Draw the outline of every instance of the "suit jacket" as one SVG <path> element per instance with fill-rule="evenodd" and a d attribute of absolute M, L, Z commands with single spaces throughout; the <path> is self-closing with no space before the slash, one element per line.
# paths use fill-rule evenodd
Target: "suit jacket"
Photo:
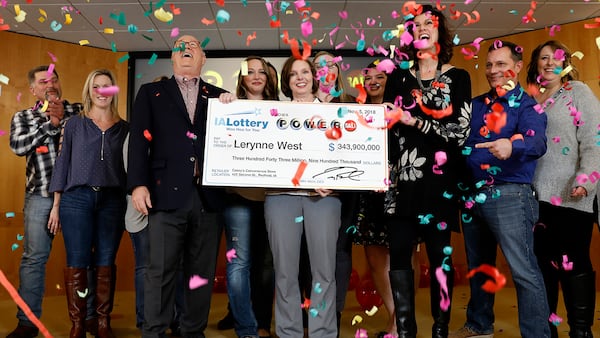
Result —
<path fill-rule="evenodd" d="M 130 191 L 139 186 L 145 186 L 149 189 L 154 211 L 161 210 L 172 210 L 182 207 L 193 190 L 198 188 L 193 182 L 195 162 L 202 175 L 208 98 L 215 98 L 227 91 L 200 80 L 197 103 L 194 122 L 190 119 L 181 93 L 174 76 L 168 80 L 144 84 L 139 90 L 135 100 L 131 122 L 128 155 L 128 187 Z M 224 191 L 220 188 L 200 187 L 201 195 L 204 205 L 209 210 L 221 207 Z M 196 138 L 190 136 L 192 132 Z"/>

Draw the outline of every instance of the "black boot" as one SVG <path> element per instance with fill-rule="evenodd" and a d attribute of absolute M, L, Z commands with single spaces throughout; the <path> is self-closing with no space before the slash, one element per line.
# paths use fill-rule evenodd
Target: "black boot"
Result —
<path fill-rule="evenodd" d="M 415 316 L 415 304 L 414 281 L 414 274 L 413 270 L 394 270 L 389 272 L 390 281 L 392 290 L 392 294 L 395 306 L 396 324 L 397 326 L 398 338 L 416 338 L 417 328 Z"/>
<path fill-rule="evenodd" d="M 584 338 L 593 337 L 591 329 L 594 320 L 595 302 L 595 271 L 581 274 L 575 276 L 563 278 L 563 290 L 565 305 L 567 312 L 568 323 L 570 328 L 569 337 L 574 338 Z"/>
<path fill-rule="evenodd" d="M 556 313 L 558 304 L 559 284 L 559 273 L 560 272 L 553 268 L 551 269 L 542 269 L 548 303 L 549 305 L 550 313 Z M 549 325 L 551 333 L 551 338 L 558 338 L 558 331 L 557 326 L 550 322 L 549 321 Z"/>
<path fill-rule="evenodd" d="M 454 280 L 454 268 L 449 271 L 443 271 L 446 275 L 446 284 L 450 303 L 447 309 L 443 310 L 440 305 L 441 298 L 441 290 L 439 282 L 434 274 L 430 274 L 430 300 L 431 312 L 434 322 L 432 328 L 432 338 L 448 338 L 448 327 L 450 320 L 452 295 Z"/>

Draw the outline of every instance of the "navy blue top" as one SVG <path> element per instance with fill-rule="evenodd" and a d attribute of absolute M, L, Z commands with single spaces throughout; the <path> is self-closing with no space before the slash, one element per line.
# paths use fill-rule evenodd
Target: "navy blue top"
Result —
<path fill-rule="evenodd" d="M 79 186 L 110 187 L 120 187 L 125 189 L 126 181 L 126 175 L 123 162 L 123 144 L 129 129 L 128 122 L 121 120 L 103 133 L 90 118 L 77 115 L 68 120 L 64 127 L 62 144 L 55 165 L 49 189 L 50 192 L 63 192 Z"/>
<path fill-rule="evenodd" d="M 544 155 L 546 151 L 546 134 L 547 116 L 543 111 L 537 112 L 534 107 L 538 103 L 526 93 L 518 84 L 514 89 L 499 97 L 494 96 L 494 90 L 473 99 L 472 103 L 471 132 L 465 145 L 471 148 L 471 153 L 466 157 L 467 165 L 472 173 L 473 183 L 484 180 L 491 182 L 492 177 L 495 184 L 504 183 L 518 183 L 531 184 L 536 167 L 537 159 Z M 488 149 L 483 148 L 477 149 L 474 144 L 492 141 L 503 138 L 510 138 L 516 134 L 521 134 L 523 139 L 515 139 L 512 143 L 512 153 L 509 159 L 501 160 L 494 157 Z M 507 115 L 506 124 L 498 134 L 490 130 L 487 138 L 479 131 L 485 124 L 485 116 L 492 111 L 492 105 L 496 102 L 502 104 Z"/>

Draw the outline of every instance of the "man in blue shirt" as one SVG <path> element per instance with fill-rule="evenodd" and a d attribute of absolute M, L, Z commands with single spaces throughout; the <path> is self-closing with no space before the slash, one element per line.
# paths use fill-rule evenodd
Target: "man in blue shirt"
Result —
<path fill-rule="evenodd" d="M 472 208 L 463 215 L 463 230 L 469 271 L 483 264 L 496 265 L 496 244 L 499 244 L 509 266 L 517 292 L 520 331 L 523 338 L 550 337 L 548 322 L 549 312 L 543 280 L 533 249 L 533 227 L 538 217 L 538 204 L 531 185 L 537 161 L 546 151 L 546 139 L 545 132 L 547 120 L 545 113 L 535 108 L 536 103 L 518 83 L 518 73 L 523 67 L 521 47 L 509 42 L 496 40 L 488 50 L 486 66 L 486 75 L 491 91 L 472 99 L 471 133 L 466 143 L 466 161 L 475 190 L 471 196 Z M 467 337 L 493 337 L 494 327 L 494 294 L 482 290 L 483 283 L 489 278 L 479 273 L 470 279 L 471 295 L 467 309 L 467 321 L 461 329 L 450 334 L 450 338 Z"/>

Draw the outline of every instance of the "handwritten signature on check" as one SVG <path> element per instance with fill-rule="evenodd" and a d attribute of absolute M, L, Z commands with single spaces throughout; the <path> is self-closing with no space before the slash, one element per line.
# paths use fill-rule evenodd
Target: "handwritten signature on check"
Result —
<path fill-rule="evenodd" d="M 334 180 L 349 179 L 355 181 L 360 181 L 359 177 L 364 174 L 364 170 L 360 170 L 355 167 L 339 166 L 328 168 L 321 173 L 313 175 L 313 178 L 316 178 L 322 175 L 330 175 L 325 177 Z"/>

